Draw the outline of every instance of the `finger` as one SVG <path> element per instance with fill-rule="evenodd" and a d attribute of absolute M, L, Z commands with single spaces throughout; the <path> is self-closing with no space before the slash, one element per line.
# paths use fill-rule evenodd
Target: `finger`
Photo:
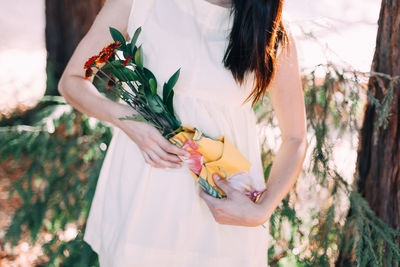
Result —
<path fill-rule="evenodd" d="M 161 165 L 161 160 L 159 156 L 151 150 L 147 151 L 147 153 L 151 160 L 155 163 L 155 167 L 160 168 L 165 167 L 167 167 L 162 164 Z"/>
<path fill-rule="evenodd" d="M 154 152 L 163 160 L 172 162 L 177 163 L 173 165 L 177 165 L 181 166 L 179 163 L 183 161 L 180 158 L 174 154 L 171 154 L 167 152 L 161 147 L 157 144 L 154 144 L 153 149 Z"/>
<path fill-rule="evenodd" d="M 156 166 L 156 163 L 154 162 L 153 161 L 147 154 L 148 153 L 142 152 L 142 154 L 144 158 L 146 163 L 154 167 Z"/>
<path fill-rule="evenodd" d="M 212 211 L 213 207 L 214 209 L 214 201 L 216 200 L 215 198 L 211 196 L 202 189 L 201 188 L 199 194 L 202 199 L 205 200 L 206 203 Z"/>
<path fill-rule="evenodd" d="M 227 196 L 227 197 L 232 195 L 235 190 L 235 189 L 230 186 L 227 182 L 226 179 L 221 178 L 218 174 L 214 174 L 213 177 L 215 184 L 221 189 L 222 189 Z"/>
<path fill-rule="evenodd" d="M 160 147 L 155 144 L 155 147 L 153 148 L 153 152 L 159 157 L 162 162 L 162 164 L 166 165 L 167 167 L 174 168 L 178 168 L 182 167 L 182 161 L 175 155 L 170 154 L 166 152 Z M 178 161 L 175 160 L 177 159 Z"/>
<path fill-rule="evenodd" d="M 179 146 L 174 145 L 168 141 L 168 140 L 163 137 L 162 138 L 157 141 L 159 141 L 159 145 L 167 152 L 173 154 L 184 157 L 190 157 L 190 153 L 185 150 L 178 147 Z"/>
<path fill-rule="evenodd" d="M 155 167 L 160 168 L 170 168 L 174 167 L 173 163 L 166 161 L 162 160 L 154 151 L 151 150 L 147 152 L 149 156 L 156 165 Z"/>

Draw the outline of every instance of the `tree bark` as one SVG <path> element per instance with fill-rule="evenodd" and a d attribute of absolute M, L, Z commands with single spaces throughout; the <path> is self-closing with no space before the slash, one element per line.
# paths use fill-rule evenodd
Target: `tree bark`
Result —
<path fill-rule="evenodd" d="M 84 35 L 86 34 L 103 4 L 104 0 L 46 0 L 46 27 L 45 31 L 46 41 L 46 46 L 48 54 L 47 63 L 47 83 L 45 95 L 59 95 L 57 89 L 58 81 L 68 61 L 77 45 Z"/>
<path fill-rule="evenodd" d="M 390 108 L 387 126 L 384 130 L 382 126 L 377 133 L 377 141 L 374 145 L 373 138 L 374 128 L 376 127 L 378 115 L 376 107 L 369 99 L 366 105 L 363 123 L 360 134 L 359 141 L 357 165 L 357 187 L 360 194 L 365 198 L 376 215 L 393 228 L 400 231 L 400 113 L 400 79 L 392 79 L 394 93 Z M 371 72 L 376 72 L 383 73 L 392 77 L 400 76 L 400 0 L 382 0 L 381 9 L 378 24 L 378 31 L 376 43 L 376 48 L 371 68 Z M 369 78 L 368 89 L 374 97 L 378 99 L 381 103 L 385 96 L 389 93 L 390 79 L 373 75 Z M 353 256 L 345 255 L 341 252 L 338 261 L 340 266 L 346 266 L 346 260 Z M 400 240 L 397 240 L 397 244 L 400 244 Z"/>
<path fill-rule="evenodd" d="M 367 104 L 360 136 L 360 143 L 358 152 L 357 169 L 359 176 L 358 185 L 358 189 L 362 196 L 367 200 L 371 207 L 380 218 L 395 229 L 400 230 L 400 118 L 399 114 L 400 106 L 400 79 L 393 81 L 394 98 L 391 106 L 387 125 L 386 129 L 380 129 L 378 133 L 377 143 L 373 145 L 373 133 L 377 115 L 374 105 L 369 101 Z M 372 71 L 386 74 L 394 77 L 400 75 L 400 0 L 383 0 L 380 14 L 379 27 L 377 38 L 376 49 L 372 65 Z M 387 92 L 389 85 L 389 79 L 372 76 L 369 81 L 369 89 L 375 97 L 381 101 Z"/>

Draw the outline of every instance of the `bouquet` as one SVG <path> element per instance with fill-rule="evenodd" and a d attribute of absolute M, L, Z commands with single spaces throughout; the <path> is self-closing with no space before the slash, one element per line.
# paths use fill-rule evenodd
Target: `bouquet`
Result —
<path fill-rule="evenodd" d="M 182 125 L 174 112 L 173 101 L 174 93 L 173 89 L 180 75 L 180 68 L 163 84 L 162 97 L 157 94 L 157 81 L 155 75 L 144 66 L 142 46 L 136 45 L 142 27 L 137 28 L 130 42 L 126 41 L 122 34 L 114 28 L 110 27 L 110 32 L 114 41 L 102 49 L 99 54 L 88 59 L 84 66 L 85 78 L 91 80 L 98 90 L 114 100 L 122 100 L 135 110 L 136 114 L 118 119 L 123 120 L 132 120 L 150 123 L 160 131 L 162 135 L 172 143 L 190 152 L 190 158 L 182 160 L 187 164 L 192 175 L 206 193 L 217 198 L 223 198 L 227 195 L 216 185 L 212 177 L 216 173 L 224 179 L 232 186 L 248 196 L 252 201 L 256 202 L 266 187 L 256 186 L 250 173 L 251 164 L 246 159 L 225 137 L 214 138 L 205 134 L 195 127 Z"/>

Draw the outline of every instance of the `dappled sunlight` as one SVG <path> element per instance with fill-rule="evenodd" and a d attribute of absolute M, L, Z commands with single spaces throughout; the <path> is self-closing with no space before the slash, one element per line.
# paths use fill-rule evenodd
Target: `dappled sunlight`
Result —
<path fill-rule="evenodd" d="M 18 106 L 26 106 L 26 108 L 34 106 L 44 93 L 46 84 L 45 65 L 46 67 L 46 55 L 44 29 L 45 25 L 44 8 L 44 0 L 36 0 L 32 1 L 24 0 L 16 0 L 2 3 L 2 7 L 0 11 L 0 50 L 0 114 L 9 112 Z"/>
<path fill-rule="evenodd" d="M 285 7 L 285 16 L 298 43 L 299 59 L 301 67 L 311 67 L 321 63 L 331 62 L 342 65 L 349 65 L 360 71 L 369 71 L 375 47 L 377 28 L 377 22 L 379 14 L 380 5 L 380 1 L 376 0 L 345 0 L 333 1 L 323 0 L 319 1 L 305 0 L 300 1 L 296 0 L 287 0 Z M 311 32 L 315 38 L 310 37 Z"/>

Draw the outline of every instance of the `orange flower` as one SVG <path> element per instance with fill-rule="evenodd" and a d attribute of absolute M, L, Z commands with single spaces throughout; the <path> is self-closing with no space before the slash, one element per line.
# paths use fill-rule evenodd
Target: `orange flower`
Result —
<path fill-rule="evenodd" d="M 101 64 L 104 63 L 111 57 L 115 54 L 115 49 L 119 47 L 121 44 L 121 42 L 117 41 L 112 43 L 111 43 L 102 49 L 102 50 L 97 57 L 96 62 L 97 64 Z"/>

